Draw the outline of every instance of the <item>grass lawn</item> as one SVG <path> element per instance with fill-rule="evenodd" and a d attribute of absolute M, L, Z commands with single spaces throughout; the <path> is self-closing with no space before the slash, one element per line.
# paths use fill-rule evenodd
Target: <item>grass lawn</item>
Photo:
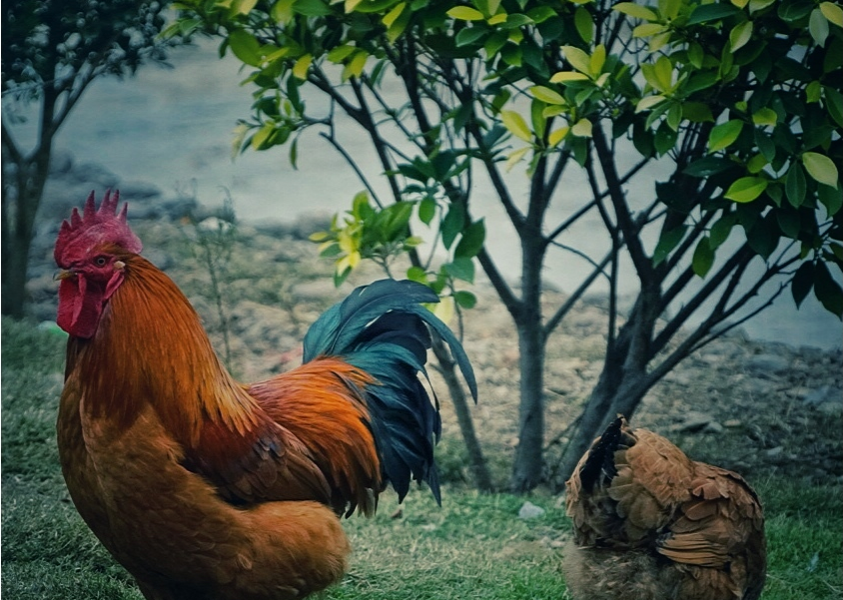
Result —
<path fill-rule="evenodd" d="M 525 499 L 505 494 L 481 495 L 457 485 L 445 484 L 441 509 L 423 490 L 414 490 L 400 508 L 391 494 L 384 494 L 377 518 L 353 517 L 345 522 L 354 550 L 351 569 L 342 582 L 320 595 L 325 599 L 565 599 L 566 595 L 561 569 L 561 547 L 571 526 L 555 498 L 537 491 L 528 500 L 546 509 L 544 515 L 530 520 L 518 519 L 518 512 Z M 2 338 L 2 595 L 11 600 L 141 599 L 132 580 L 103 549 L 78 516 L 65 489 L 58 463 L 54 426 L 62 379 L 64 339 L 57 334 L 3 319 Z M 780 477 L 753 481 L 766 506 L 769 555 L 768 578 L 763 600 L 840 599 L 843 592 L 843 496 L 840 484 L 809 487 Z"/>

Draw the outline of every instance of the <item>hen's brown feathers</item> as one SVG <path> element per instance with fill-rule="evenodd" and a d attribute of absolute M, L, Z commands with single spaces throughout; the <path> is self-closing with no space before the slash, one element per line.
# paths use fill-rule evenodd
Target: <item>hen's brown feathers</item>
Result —
<path fill-rule="evenodd" d="M 636 598 L 699 600 L 757 599 L 763 587 L 765 572 L 765 545 L 762 508 L 755 493 L 739 475 L 721 468 L 693 461 L 667 439 L 644 429 L 629 429 L 624 418 L 618 418 L 581 460 L 567 485 L 567 510 L 574 523 L 574 544 L 566 556 L 566 580 L 575 598 L 611 599 Z M 635 581 L 636 591 L 628 590 L 623 581 Z"/>

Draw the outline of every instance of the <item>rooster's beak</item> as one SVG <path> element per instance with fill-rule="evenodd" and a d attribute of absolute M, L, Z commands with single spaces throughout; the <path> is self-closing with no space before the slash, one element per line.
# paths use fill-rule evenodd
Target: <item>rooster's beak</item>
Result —
<path fill-rule="evenodd" d="M 73 270 L 61 269 L 54 274 L 53 280 L 58 281 L 68 279 L 76 276 L 76 274 Z"/>

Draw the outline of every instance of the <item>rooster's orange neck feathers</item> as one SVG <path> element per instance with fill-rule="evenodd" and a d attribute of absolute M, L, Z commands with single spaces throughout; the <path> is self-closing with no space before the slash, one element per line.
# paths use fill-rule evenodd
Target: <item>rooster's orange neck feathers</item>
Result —
<path fill-rule="evenodd" d="M 221 365 L 201 325 L 198 315 L 171 279 L 142 257 L 130 253 L 126 258 L 126 278 L 105 308 L 95 336 L 89 340 L 76 340 L 69 346 L 68 367 L 76 363 L 86 374 L 82 377 L 92 388 L 86 394 L 87 410 L 128 423 L 133 422 L 142 401 L 152 403 L 164 424 L 176 437 L 189 446 L 197 444 L 203 422 L 210 420 L 242 434 L 254 426 L 257 418 L 255 402 Z"/>

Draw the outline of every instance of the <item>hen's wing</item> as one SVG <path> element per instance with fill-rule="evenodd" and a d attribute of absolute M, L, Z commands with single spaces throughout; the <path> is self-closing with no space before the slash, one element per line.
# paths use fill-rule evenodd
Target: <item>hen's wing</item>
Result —
<path fill-rule="evenodd" d="M 578 544 L 620 547 L 634 547 L 654 538 L 655 532 L 665 527 L 681 503 L 690 499 L 688 486 L 693 474 L 693 463 L 677 448 L 667 440 L 646 430 L 631 430 L 621 416 L 593 444 L 591 449 L 581 460 L 568 484 L 567 509 L 574 522 Z"/>
<path fill-rule="evenodd" d="M 680 506 L 676 520 L 669 527 L 669 531 L 658 541 L 657 552 L 678 563 L 709 568 L 698 572 L 700 576 L 686 584 L 702 588 L 729 589 L 738 597 L 749 599 L 758 597 L 763 587 L 766 568 L 766 549 L 763 513 L 758 497 L 748 484 L 737 473 L 702 463 L 695 463 L 695 477 L 690 486 L 691 498 Z"/>

